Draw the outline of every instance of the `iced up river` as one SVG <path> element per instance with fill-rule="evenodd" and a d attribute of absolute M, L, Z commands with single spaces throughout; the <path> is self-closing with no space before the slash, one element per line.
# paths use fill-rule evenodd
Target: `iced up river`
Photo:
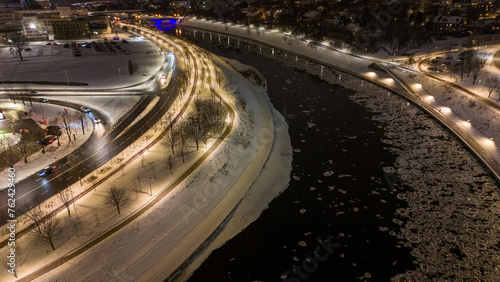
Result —
<path fill-rule="evenodd" d="M 182 32 L 203 49 L 257 68 L 267 80 L 268 93 L 275 107 L 286 116 L 294 150 L 292 175 L 289 187 L 279 196 L 273 200 L 257 221 L 213 253 L 191 277 L 189 281 L 342 281 L 365 280 L 381 281 L 406 279 L 419 280 L 431 279 L 456 280 L 476 278 L 492 281 L 499 281 L 500 209 L 498 187 L 486 169 L 451 135 L 423 112 L 394 94 L 364 82 L 353 79 L 341 85 L 328 83 L 317 76 L 333 82 L 337 80 L 330 69 L 316 76 L 304 72 L 305 67 L 318 73 L 318 67 L 299 58 L 241 42 L 239 48 L 227 47 L 227 41 L 208 43 L 210 37 L 201 38 L 201 31 L 194 39 L 188 29 Z"/>

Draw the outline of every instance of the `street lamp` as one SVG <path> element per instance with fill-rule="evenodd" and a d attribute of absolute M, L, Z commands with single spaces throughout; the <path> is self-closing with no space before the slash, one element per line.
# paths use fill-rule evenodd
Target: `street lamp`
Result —
<path fill-rule="evenodd" d="M 119 75 L 120 79 L 120 84 L 122 87 L 121 73 L 121 68 L 118 68 Z"/>
<path fill-rule="evenodd" d="M 151 176 L 149 177 L 150 183 L 150 194 L 152 197 L 152 177 Z"/>
<path fill-rule="evenodd" d="M 69 81 L 67 72 L 64 68 L 63 70 L 65 73 L 67 81 L 67 85 L 69 86 Z"/>

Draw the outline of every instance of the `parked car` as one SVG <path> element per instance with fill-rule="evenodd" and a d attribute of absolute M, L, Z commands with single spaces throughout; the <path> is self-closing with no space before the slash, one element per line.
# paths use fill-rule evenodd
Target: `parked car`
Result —
<path fill-rule="evenodd" d="M 57 137 L 52 135 L 48 135 L 42 140 L 37 141 L 38 144 L 43 145 L 49 145 L 53 143 L 57 138 Z"/>
<path fill-rule="evenodd" d="M 97 118 L 94 119 L 94 120 L 96 124 L 100 124 L 101 123 L 101 119 Z"/>
<path fill-rule="evenodd" d="M 88 107 L 86 106 L 82 106 L 81 105 L 80 110 L 86 113 L 88 113 L 92 110 Z"/>
<path fill-rule="evenodd" d="M 62 131 L 61 126 L 57 125 L 55 126 L 47 126 L 46 131 L 46 136 L 50 136 L 51 135 L 56 136 L 60 136 L 62 135 Z"/>
<path fill-rule="evenodd" d="M 57 167 L 58 166 L 47 166 L 38 173 L 39 176 L 42 177 L 46 176 L 52 173 Z"/>
<path fill-rule="evenodd" d="M 63 48 L 64 47 L 65 48 L 69 48 L 70 46 L 68 43 L 64 44 Z"/>
<path fill-rule="evenodd" d="M 23 50 L 27 51 L 31 51 L 31 48 L 26 48 Z"/>
<path fill-rule="evenodd" d="M 52 43 L 48 42 L 50 43 L 46 43 L 46 45 L 52 45 Z"/>
<path fill-rule="evenodd" d="M 47 103 L 48 101 L 48 99 L 44 98 L 39 98 L 39 102 L 43 103 Z"/>

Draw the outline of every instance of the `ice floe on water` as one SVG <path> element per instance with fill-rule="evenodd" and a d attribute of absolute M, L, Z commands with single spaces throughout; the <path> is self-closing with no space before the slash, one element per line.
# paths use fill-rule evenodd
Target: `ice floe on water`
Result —
<path fill-rule="evenodd" d="M 334 172 L 332 171 L 327 171 L 323 173 L 323 177 L 324 176 L 328 177 L 334 174 Z"/>
<path fill-rule="evenodd" d="M 438 278 L 444 280 L 462 281 L 467 280 L 500 281 L 500 222 L 500 195 L 496 183 L 485 168 L 453 137 L 439 125 L 417 108 L 408 109 L 405 101 L 393 95 L 384 98 L 383 104 L 378 96 L 383 90 L 360 93 L 352 96 L 352 100 L 368 109 L 375 114 L 373 119 L 383 127 L 385 137 L 381 141 L 388 146 L 384 148 L 396 156 L 395 165 L 382 167 L 388 181 L 384 185 L 385 189 L 370 192 L 374 196 L 381 198 L 379 202 L 386 203 L 384 196 L 394 193 L 396 198 L 404 202 L 404 206 L 394 207 L 394 216 L 391 220 L 397 227 L 380 226 L 379 230 L 397 238 L 399 242 L 397 247 L 407 247 L 414 258 L 415 269 L 405 271 L 393 277 L 393 281 L 423 281 Z"/>

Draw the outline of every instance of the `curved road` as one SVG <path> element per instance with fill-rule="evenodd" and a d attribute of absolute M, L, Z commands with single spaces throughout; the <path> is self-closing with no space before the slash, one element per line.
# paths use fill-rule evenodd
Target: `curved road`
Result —
<path fill-rule="evenodd" d="M 164 113 L 166 113 L 174 101 L 178 93 L 176 91 L 177 70 L 174 65 L 172 79 L 170 84 L 159 94 L 160 100 L 149 113 L 120 136 L 119 135 L 127 128 L 155 97 L 155 94 L 149 94 L 145 100 L 119 125 L 107 135 L 100 139 L 92 138 L 78 149 L 76 151 L 76 161 L 69 162 L 71 157 L 67 156 L 53 163 L 59 168 L 53 173 L 43 178 L 34 175 L 21 181 L 16 184 L 16 216 L 21 215 L 24 211 L 26 204 L 35 200 L 42 202 L 57 194 L 58 190 L 63 189 L 79 181 L 78 175 L 82 178 L 89 174 L 96 169 L 111 159 L 136 140 L 141 137 L 142 132 L 147 130 L 157 122 Z M 0 192 L 0 203 L 4 203 L 0 208 L 0 225 L 4 225 L 7 221 L 7 188 Z M 56 102 L 61 105 L 69 105 L 72 103 L 62 102 Z M 79 109 L 80 105 L 76 108 Z"/>
<path fill-rule="evenodd" d="M 93 239 L 78 249 L 52 262 L 23 278 L 19 281 L 30 281 L 43 275 L 83 253 L 101 242 L 118 231 L 137 218 L 146 212 L 166 196 L 196 170 L 211 154 L 215 150 L 220 146 L 228 135 L 232 132 L 235 120 L 235 114 L 233 108 L 225 101 L 223 101 L 229 112 L 231 122 L 218 139 L 200 158 L 169 186 L 157 195 L 149 202 L 127 218 L 104 233 Z M 173 120 L 175 123 L 183 115 L 189 103 L 193 98 L 196 92 L 196 88 L 198 77 L 198 62 L 194 59 L 195 77 L 194 79 L 195 83 L 188 99 L 179 113 Z M 167 129 L 162 135 L 155 139 L 155 143 L 161 140 L 168 131 Z M 153 141 L 148 147 L 143 149 L 143 151 L 155 144 Z M 210 73 L 207 79 L 211 79 Z M 142 154 L 141 150 L 137 155 Z M 194 58 L 195 56 L 188 54 Z"/>

